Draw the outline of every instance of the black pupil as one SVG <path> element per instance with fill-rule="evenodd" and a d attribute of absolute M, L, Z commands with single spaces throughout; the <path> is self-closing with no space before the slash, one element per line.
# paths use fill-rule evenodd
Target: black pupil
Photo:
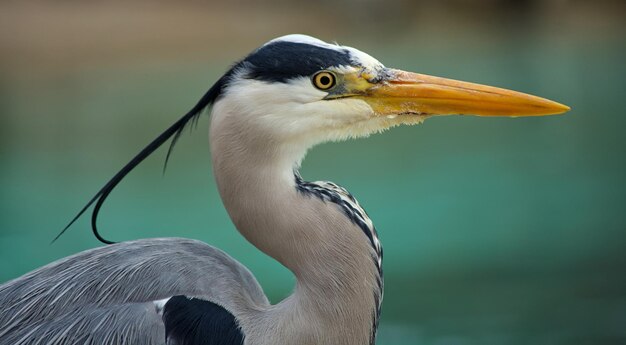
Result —
<path fill-rule="evenodd" d="M 331 82 L 331 78 L 325 75 L 323 76 L 321 76 L 319 80 L 321 85 L 324 86 L 328 86 Z"/>

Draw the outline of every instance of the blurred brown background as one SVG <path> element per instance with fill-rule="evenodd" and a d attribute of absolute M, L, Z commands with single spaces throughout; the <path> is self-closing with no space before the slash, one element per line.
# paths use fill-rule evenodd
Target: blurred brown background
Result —
<path fill-rule="evenodd" d="M 558 40 L 560 44 L 594 44 L 624 38 L 624 16 L 626 5 L 623 1 L 545 0 L 462 0 L 382 1 L 378 0 L 318 1 L 97 1 L 5 1 L 0 4 L 0 41 L 4 52 L 1 57 L 3 72 L 11 74 L 61 74 L 82 68 L 122 64 L 188 60 L 192 61 L 233 60 L 233 56 L 241 56 L 270 38 L 293 32 L 309 33 L 327 40 L 348 41 L 355 46 L 412 46 L 431 54 L 433 49 L 478 49 L 482 46 L 522 36 L 542 41 Z"/>

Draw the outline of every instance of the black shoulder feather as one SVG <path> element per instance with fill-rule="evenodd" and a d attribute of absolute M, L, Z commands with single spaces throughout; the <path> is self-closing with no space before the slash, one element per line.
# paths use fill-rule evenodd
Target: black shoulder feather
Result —
<path fill-rule="evenodd" d="M 209 301 L 195 298 L 188 298 L 184 296 L 173 296 L 165 305 L 163 311 L 163 321 L 165 326 L 166 340 L 168 344 L 173 343 L 179 345 L 243 345 L 244 341 L 244 336 L 236 321 L 235 317 L 223 307 Z"/>

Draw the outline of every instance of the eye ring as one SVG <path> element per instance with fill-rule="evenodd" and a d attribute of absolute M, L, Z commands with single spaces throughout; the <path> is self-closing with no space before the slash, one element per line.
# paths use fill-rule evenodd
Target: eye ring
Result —
<path fill-rule="evenodd" d="M 321 71 L 312 76 L 312 82 L 315 87 L 320 90 L 325 91 L 330 89 L 336 85 L 336 76 L 332 73 L 328 71 Z"/>

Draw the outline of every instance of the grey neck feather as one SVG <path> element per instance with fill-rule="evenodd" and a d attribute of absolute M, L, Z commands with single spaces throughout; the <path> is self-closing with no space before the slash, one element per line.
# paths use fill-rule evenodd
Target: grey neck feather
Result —
<path fill-rule="evenodd" d="M 379 270 L 371 258 L 376 254 L 370 242 L 361 229 L 338 206 L 305 194 L 298 190 L 294 173 L 310 144 L 296 142 L 279 143 L 257 133 L 246 132 L 236 115 L 217 113 L 214 107 L 211 124 L 210 139 L 213 168 L 219 192 L 232 221 L 243 236 L 260 250 L 274 258 L 294 273 L 298 282 L 293 294 L 280 303 L 241 322 L 245 332 L 266 340 L 266 344 L 280 344 L 279 339 L 293 339 L 293 344 L 312 344 L 358 345 L 371 344 L 374 339 L 382 279 Z"/>

